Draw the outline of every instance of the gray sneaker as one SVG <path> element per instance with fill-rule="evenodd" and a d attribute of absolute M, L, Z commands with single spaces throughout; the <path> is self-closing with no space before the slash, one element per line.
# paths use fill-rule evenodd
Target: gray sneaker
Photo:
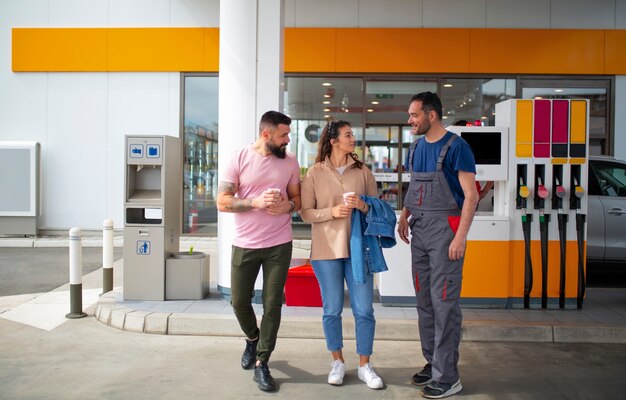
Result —
<path fill-rule="evenodd" d="M 460 379 L 455 383 L 451 384 L 435 382 L 432 382 L 422 389 L 421 395 L 426 398 L 434 399 L 438 399 L 448 397 L 453 395 L 461 391 L 462 387 Z"/>

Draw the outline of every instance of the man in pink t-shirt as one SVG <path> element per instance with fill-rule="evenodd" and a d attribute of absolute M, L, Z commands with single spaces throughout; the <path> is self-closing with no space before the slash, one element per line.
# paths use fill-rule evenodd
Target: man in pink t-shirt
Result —
<path fill-rule="evenodd" d="M 300 209 L 300 182 L 299 165 L 294 156 L 286 151 L 289 140 L 291 118 L 279 112 L 269 110 L 261 117 L 258 140 L 235 153 L 221 178 L 218 191 L 217 205 L 219 212 L 235 212 L 235 236 L 233 243 L 231 270 L 231 303 L 240 326 L 247 337 L 245 350 L 241 359 L 241 366 L 245 369 L 254 368 L 254 380 L 262 391 L 272 391 L 276 387 L 267 365 L 275 344 L 280 322 L 284 287 L 292 255 L 291 213 Z M 254 285 L 262 264 L 263 268 L 263 314 L 260 329 L 251 302 L 254 295 Z"/>

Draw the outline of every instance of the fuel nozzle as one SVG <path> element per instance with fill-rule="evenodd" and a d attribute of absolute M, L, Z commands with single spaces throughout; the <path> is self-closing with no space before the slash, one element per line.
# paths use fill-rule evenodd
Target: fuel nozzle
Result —
<path fill-rule="evenodd" d="M 529 189 L 522 178 L 520 176 L 519 183 L 519 195 L 521 199 L 522 222 L 526 222 L 527 218 L 526 208 L 527 202 L 527 200 L 530 195 L 530 191 Z"/>
<path fill-rule="evenodd" d="M 581 200 L 585 193 L 584 189 L 579 184 L 578 180 L 574 177 L 574 187 L 573 194 L 575 197 L 575 203 L 577 212 L 580 212 L 579 211 L 581 207 Z"/>
<path fill-rule="evenodd" d="M 541 178 L 538 178 L 537 196 L 542 199 L 546 199 L 549 195 L 549 193 L 547 189 L 543 183 Z"/>
<path fill-rule="evenodd" d="M 519 181 L 519 194 L 521 198 L 526 199 L 529 197 L 530 193 L 529 189 L 528 188 L 524 182 L 522 178 L 520 178 Z"/>
<path fill-rule="evenodd" d="M 541 200 L 538 202 L 539 208 L 539 212 L 540 222 L 544 222 L 545 220 L 544 212 L 545 200 L 549 195 L 549 193 L 542 180 L 541 177 L 537 177 L 537 181 L 536 196 Z"/>
<path fill-rule="evenodd" d="M 564 187 L 561 184 L 557 178 L 556 181 L 556 188 L 555 192 L 556 196 L 560 199 L 562 199 L 566 197 L 566 191 Z"/>

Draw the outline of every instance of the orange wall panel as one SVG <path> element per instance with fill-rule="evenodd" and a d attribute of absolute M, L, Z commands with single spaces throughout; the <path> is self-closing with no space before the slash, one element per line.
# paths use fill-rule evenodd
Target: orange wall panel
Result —
<path fill-rule="evenodd" d="M 605 74 L 626 74 L 626 30 L 605 30 Z"/>
<path fill-rule="evenodd" d="M 336 72 L 336 29 L 332 28 L 286 28 L 284 38 L 284 66 L 285 72 Z"/>
<path fill-rule="evenodd" d="M 337 72 L 364 72 L 429 73 L 433 72 L 450 73 L 467 71 L 469 66 L 468 58 L 469 54 L 469 29 L 397 29 L 355 28 L 337 29 Z M 446 43 L 447 52 L 455 55 L 452 57 L 424 56 L 423 50 L 427 43 L 439 43 Z"/>
<path fill-rule="evenodd" d="M 470 35 L 470 73 L 481 73 L 560 74 L 604 74 L 604 30 L 555 30 L 543 29 L 539 30 L 525 29 L 471 29 Z"/>
<path fill-rule="evenodd" d="M 219 29 L 215 28 L 216 29 L 204 29 L 204 46 L 203 53 L 204 57 L 203 62 L 204 67 L 203 71 L 215 72 L 219 71 Z"/>
<path fill-rule="evenodd" d="M 509 259 L 510 245 L 510 241 L 468 241 L 467 246 L 463 269 L 462 297 L 479 298 L 505 298 L 509 297 L 509 267 L 507 263 Z"/>
<path fill-rule="evenodd" d="M 418 28 L 285 28 L 285 72 L 336 73 L 439 73 L 570 74 L 626 74 L 626 30 L 490 29 Z M 219 67 L 219 28 L 169 28 L 13 28 L 12 69 L 16 72 L 80 71 L 89 72 L 114 71 L 217 71 Z M 424 48 L 430 43 L 446 44 L 446 54 L 436 52 L 425 55 Z"/>
<path fill-rule="evenodd" d="M 107 52 L 108 58 L 108 71 L 202 71 L 204 67 L 204 34 L 201 29 L 193 28 L 118 28 L 108 30 L 109 43 Z"/>
<path fill-rule="evenodd" d="M 12 70 L 23 72 L 37 72 L 41 71 L 60 72 L 81 70 L 92 71 L 102 71 L 106 69 L 107 65 L 106 53 L 101 50 L 107 46 L 107 28 L 77 28 L 73 29 L 53 28 L 13 28 L 12 33 Z"/>

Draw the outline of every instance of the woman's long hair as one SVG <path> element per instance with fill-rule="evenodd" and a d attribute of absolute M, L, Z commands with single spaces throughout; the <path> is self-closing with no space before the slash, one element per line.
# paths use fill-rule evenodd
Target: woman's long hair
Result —
<path fill-rule="evenodd" d="M 324 162 L 325 159 L 330 156 L 332 149 L 331 139 L 337 139 L 339 135 L 339 129 L 345 126 L 351 126 L 350 122 L 344 120 L 340 120 L 335 122 L 329 122 L 323 129 L 318 145 L 318 152 L 315 162 Z M 363 164 L 355 153 L 349 153 L 349 155 L 355 162 L 355 167 L 362 168 Z"/>

